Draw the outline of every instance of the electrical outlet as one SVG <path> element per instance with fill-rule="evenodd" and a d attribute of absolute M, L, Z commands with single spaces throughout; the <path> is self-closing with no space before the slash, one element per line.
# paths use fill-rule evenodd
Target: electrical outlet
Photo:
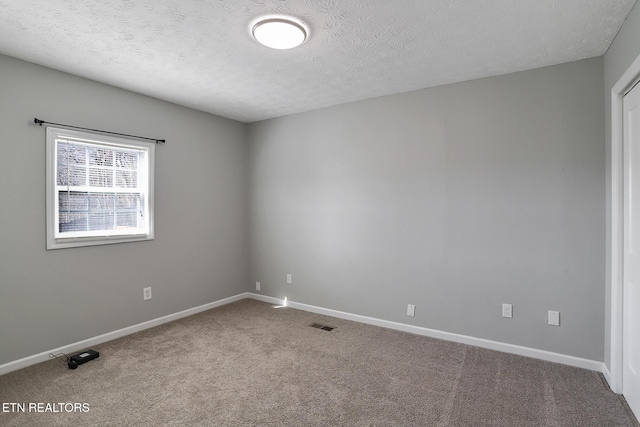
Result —
<path fill-rule="evenodd" d="M 512 304 L 502 304 L 502 317 L 507 318 L 511 318 L 513 317 L 512 310 Z"/>
<path fill-rule="evenodd" d="M 259 282 L 255 282 L 256 291 L 260 291 L 261 289 L 261 283 Z"/>
<path fill-rule="evenodd" d="M 550 311 L 552 310 L 548 311 L 548 325 L 556 326 L 560 326 L 560 313 L 557 311 Z"/>
<path fill-rule="evenodd" d="M 286 276 L 287 284 L 292 284 L 292 274 L 287 274 Z"/>
<path fill-rule="evenodd" d="M 414 317 L 415 317 L 415 305 L 408 304 L 407 307 L 407 316 Z"/>
<path fill-rule="evenodd" d="M 143 300 L 148 300 L 152 299 L 152 289 L 151 287 L 147 287 L 143 289 Z"/>

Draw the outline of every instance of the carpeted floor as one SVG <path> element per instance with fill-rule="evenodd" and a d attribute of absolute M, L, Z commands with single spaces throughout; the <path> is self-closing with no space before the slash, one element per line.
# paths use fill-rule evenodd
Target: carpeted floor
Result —
<path fill-rule="evenodd" d="M 25 403 L 25 411 L 0 412 L 0 426 L 449 426 L 639 426 L 620 397 L 610 391 L 598 373 L 542 361 L 424 337 L 272 305 L 247 299 L 93 347 L 101 357 L 71 371 L 57 359 L 0 376 L 0 403 Z M 46 403 L 85 403 L 75 412 L 65 412 L 74 406 L 49 407 L 63 412 L 36 412 L 47 409 Z M 335 327 L 331 332 L 308 326 L 314 322 Z M 29 404 L 43 403 L 30 412 Z"/>

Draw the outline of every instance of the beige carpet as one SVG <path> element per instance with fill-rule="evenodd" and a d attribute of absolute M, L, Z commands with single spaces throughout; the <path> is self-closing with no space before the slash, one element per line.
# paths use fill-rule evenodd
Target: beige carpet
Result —
<path fill-rule="evenodd" d="M 0 403 L 25 403 L 26 412 L 0 412 L 0 426 L 427 426 L 637 426 L 621 398 L 606 387 L 599 373 L 327 317 L 250 300 L 244 300 L 93 347 L 101 357 L 71 371 L 56 359 L 0 377 Z M 65 412 L 64 405 L 57 407 L 64 412 L 29 412 L 28 403 L 85 403 L 89 412 Z M 315 322 L 336 327 L 330 332 L 307 326 Z"/>

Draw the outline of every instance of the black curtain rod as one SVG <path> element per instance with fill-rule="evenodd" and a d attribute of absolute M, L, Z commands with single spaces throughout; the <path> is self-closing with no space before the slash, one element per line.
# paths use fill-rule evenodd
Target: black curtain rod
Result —
<path fill-rule="evenodd" d="M 79 129 L 97 132 L 114 135 L 125 136 L 140 139 L 153 141 L 156 143 L 160 143 L 165 144 L 166 141 L 163 139 L 158 139 L 145 137 L 126 134 L 107 131 L 95 129 L 87 128 L 56 123 L 44 121 L 36 118 L 34 118 L 34 123 L 38 124 L 38 125 L 42 126 L 42 124 L 49 124 L 61 126 L 70 128 Z"/>

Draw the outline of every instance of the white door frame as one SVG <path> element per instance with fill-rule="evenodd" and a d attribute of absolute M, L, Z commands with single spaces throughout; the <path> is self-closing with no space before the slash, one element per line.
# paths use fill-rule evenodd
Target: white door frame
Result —
<path fill-rule="evenodd" d="M 609 255 L 610 265 L 610 317 L 609 321 L 610 343 L 610 368 L 609 385 L 614 393 L 622 393 L 622 386 L 623 342 L 622 335 L 623 313 L 623 211 L 623 184 L 624 180 L 623 155 L 623 98 L 625 94 L 640 77 L 640 55 L 632 64 L 613 87 L 611 91 L 611 229 L 611 250 Z"/>

